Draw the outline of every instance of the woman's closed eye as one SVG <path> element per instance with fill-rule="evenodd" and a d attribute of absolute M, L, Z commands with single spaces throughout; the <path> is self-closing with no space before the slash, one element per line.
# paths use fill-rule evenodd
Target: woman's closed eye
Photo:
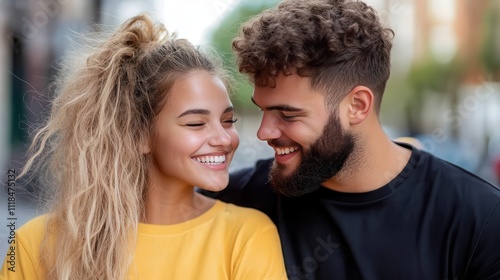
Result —
<path fill-rule="evenodd" d="M 232 123 L 232 124 L 236 123 L 238 119 L 237 118 L 233 118 L 231 119 L 223 120 L 223 123 Z"/>
<path fill-rule="evenodd" d="M 192 127 L 200 127 L 205 125 L 207 123 L 203 122 L 195 122 L 193 123 L 189 123 L 185 124 L 185 126 Z M 234 124 L 237 120 L 236 118 L 232 119 L 223 120 L 222 123 L 227 124 Z"/>
<path fill-rule="evenodd" d="M 203 126 L 206 124 L 204 123 L 187 123 L 186 126 L 191 127 L 198 127 Z"/>

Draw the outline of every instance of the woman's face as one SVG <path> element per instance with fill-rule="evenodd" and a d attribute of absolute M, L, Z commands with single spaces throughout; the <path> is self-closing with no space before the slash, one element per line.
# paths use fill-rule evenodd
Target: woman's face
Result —
<path fill-rule="evenodd" d="M 234 125 L 234 111 L 225 86 L 221 79 L 205 71 L 197 70 L 177 80 L 174 84 L 164 107 L 157 117 L 154 125 L 155 133 L 151 142 L 150 149 L 155 163 L 151 171 L 165 187 L 172 185 L 196 186 L 208 190 L 219 191 L 227 186 L 229 177 L 228 168 L 235 151 L 239 143 L 239 137 Z"/>

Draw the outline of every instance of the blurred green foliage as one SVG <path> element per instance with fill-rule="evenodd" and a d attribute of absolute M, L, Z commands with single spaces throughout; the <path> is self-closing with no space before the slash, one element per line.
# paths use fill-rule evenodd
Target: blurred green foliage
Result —
<path fill-rule="evenodd" d="M 455 56 L 453 59 L 448 62 L 441 62 L 433 56 L 429 55 L 424 60 L 415 62 L 411 67 L 408 74 L 408 81 L 412 88 L 415 94 L 423 94 L 426 92 L 446 93 L 455 88 L 454 85 L 459 83 L 464 73 L 463 63 L 461 63 L 459 58 Z"/>
<path fill-rule="evenodd" d="M 441 94 L 448 95 L 450 104 L 450 108 L 455 108 L 458 101 L 458 88 L 465 74 L 465 65 L 461 62 L 460 58 L 456 56 L 448 62 L 442 62 L 432 55 L 428 53 L 423 60 L 414 62 L 411 66 L 406 78 L 411 92 L 406 104 L 406 111 L 407 125 L 410 135 L 424 133 L 419 126 L 424 103 L 429 94 Z M 452 134 L 456 135 L 457 131 L 452 131 Z"/>
<path fill-rule="evenodd" d="M 485 33 L 484 39 L 481 50 L 479 59 L 482 64 L 487 72 L 493 74 L 494 78 L 498 80 L 500 79 L 499 75 L 500 69 L 500 31 L 498 27 L 500 26 L 500 12 L 492 6 L 486 12 L 484 19 L 484 27 Z M 489 5 L 493 5 L 492 3 Z"/>

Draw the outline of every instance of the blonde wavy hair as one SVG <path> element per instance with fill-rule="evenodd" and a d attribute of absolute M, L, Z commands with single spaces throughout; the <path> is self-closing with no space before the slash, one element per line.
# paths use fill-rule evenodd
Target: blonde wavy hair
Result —
<path fill-rule="evenodd" d="M 144 217 L 144 196 L 147 183 L 147 170 L 152 161 L 149 155 L 141 154 L 139 144 L 152 139 L 155 117 L 164 106 L 168 92 L 176 80 L 194 70 L 203 70 L 218 76 L 229 86 L 228 77 L 218 61 L 186 41 L 169 34 L 162 24 L 154 22 L 150 16 L 142 14 L 128 20 L 103 41 L 93 40 L 95 44 L 77 67 L 68 60 L 59 77 L 49 119 L 35 134 L 30 150 L 30 156 L 23 170 L 24 175 L 40 169 L 46 170 L 52 188 L 47 228 L 48 232 L 41 248 L 46 279 L 125 279 L 133 257 L 137 226 Z"/>

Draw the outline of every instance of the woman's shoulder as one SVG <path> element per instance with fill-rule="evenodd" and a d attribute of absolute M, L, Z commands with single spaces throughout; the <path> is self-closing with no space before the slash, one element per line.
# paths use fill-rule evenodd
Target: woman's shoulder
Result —
<path fill-rule="evenodd" d="M 16 232 L 16 239 L 26 247 L 38 248 L 44 236 L 46 229 L 48 218 L 48 214 L 44 214 L 37 216 L 28 221 L 18 228 Z"/>
<path fill-rule="evenodd" d="M 43 241 L 45 235 L 48 215 L 44 214 L 35 217 L 23 224 L 18 227 L 15 231 L 13 242 L 11 244 L 11 249 L 16 250 L 20 263 L 25 263 L 25 261 L 29 259 L 31 261 L 38 259 L 40 255 L 40 247 Z M 24 258 L 28 258 L 23 260 L 20 260 Z"/>
<path fill-rule="evenodd" d="M 41 214 L 29 220 L 20 227 L 19 228 L 18 233 L 21 232 L 31 232 L 35 231 L 44 230 L 46 226 L 48 219 L 48 214 Z"/>

